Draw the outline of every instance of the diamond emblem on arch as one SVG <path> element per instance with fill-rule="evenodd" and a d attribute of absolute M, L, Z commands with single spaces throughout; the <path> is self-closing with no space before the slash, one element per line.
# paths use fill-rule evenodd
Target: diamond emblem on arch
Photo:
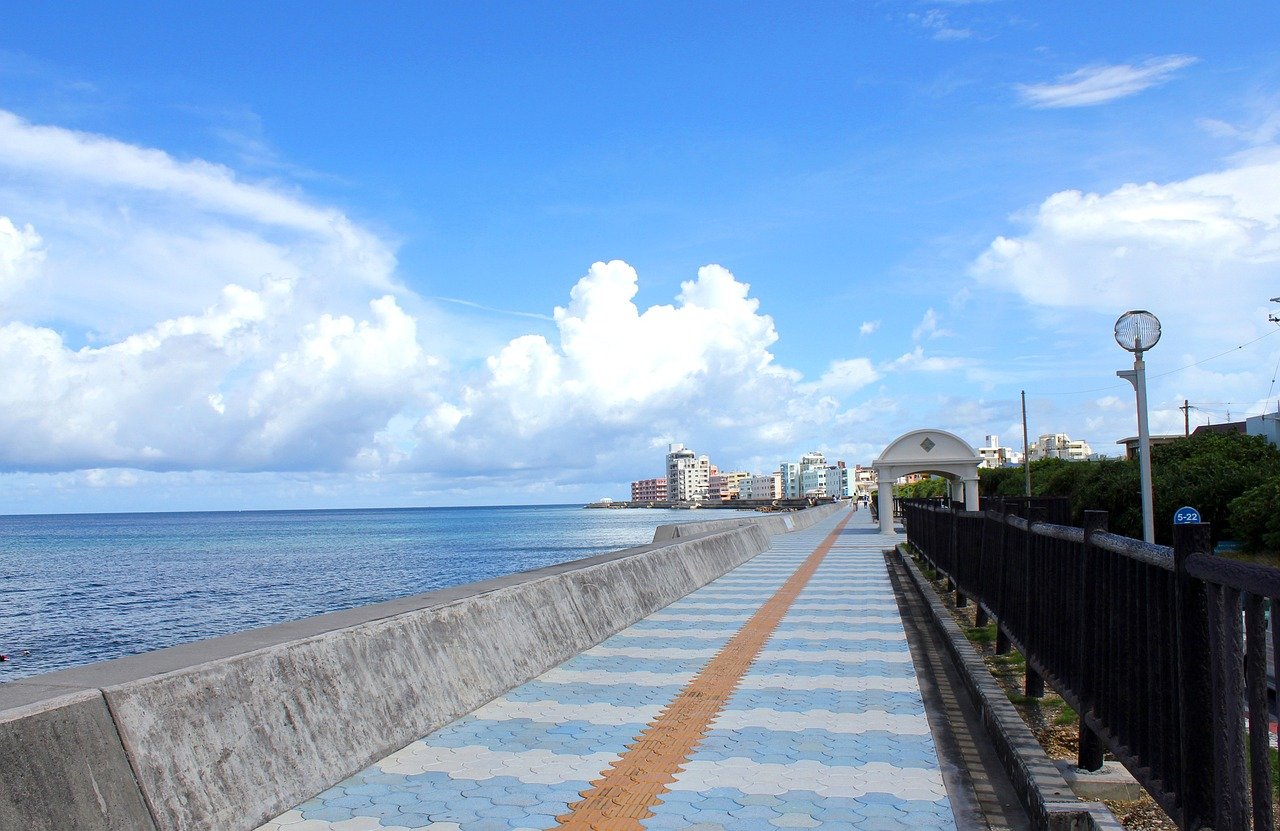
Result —
<path fill-rule="evenodd" d="M 931 438 L 927 437 L 920 443 L 920 445 L 926 453 L 930 452 L 937 445 Z"/>

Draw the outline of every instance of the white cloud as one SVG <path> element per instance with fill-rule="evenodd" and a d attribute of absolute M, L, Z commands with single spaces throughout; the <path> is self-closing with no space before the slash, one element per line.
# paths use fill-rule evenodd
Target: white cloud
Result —
<path fill-rule="evenodd" d="M 925 355 L 923 347 L 918 345 L 911 351 L 884 365 L 884 371 L 910 370 L 924 372 L 948 372 L 969 367 L 973 364 L 971 359 L 961 357 L 931 356 Z"/>
<path fill-rule="evenodd" d="M 58 470 L 111 465 L 155 469 L 342 469 L 401 408 L 423 395 L 421 388 L 434 362 L 417 343 L 414 323 L 389 296 L 370 303 L 371 320 L 325 314 L 297 329 L 277 323 L 288 319 L 293 298 L 288 283 L 271 283 L 256 291 L 228 285 L 217 304 L 201 313 L 167 320 L 110 345 L 72 350 L 54 330 L 13 322 L 0 327 L 0 466 L 10 469 Z"/>
<path fill-rule="evenodd" d="M 924 314 L 920 323 L 912 330 L 912 340 L 916 342 L 926 339 L 932 339 L 950 336 L 951 332 L 940 327 L 940 317 L 933 308 L 928 308 Z"/>
<path fill-rule="evenodd" d="M 852 392 L 878 381 L 882 374 L 878 372 L 869 358 L 854 358 L 834 361 L 817 383 L 816 388 L 836 392 Z"/>
<path fill-rule="evenodd" d="M 1028 231 L 1017 237 L 998 237 L 971 267 L 971 274 L 980 284 L 1016 292 L 1032 305 L 1116 314 L 1128 308 L 1147 308 L 1187 329 L 1241 333 L 1240 320 L 1244 311 L 1276 294 L 1274 277 L 1280 258 L 1280 150 L 1270 148 L 1239 156 L 1224 170 L 1166 184 L 1127 184 L 1105 194 L 1064 191 L 1048 197 L 1030 217 Z"/>
<path fill-rule="evenodd" d="M 1053 83 L 1021 84 L 1016 86 L 1024 102 L 1038 108 L 1061 108 L 1098 105 L 1135 94 L 1165 82 L 1178 70 L 1196 63 L 1198 59 L 1187 55 L 1171 55 L 1150 59 L 1137 65 L 1127 64 L 1087 66 L 1058 77 Z"/>
<path fill-rule="evenodd" d="M 877 320 L 875 321 L 866 321 L 861 324 L 859 328 L 860 335 L 865 336 L 872 334 L 879 330 L 882 321 Z"/>
<path fill-rule="evenodd" d="M 0 216 L 0 299 L 4 298 L 15 291 L 35 274 L 44 258 L 45 253 L 41 248 L 42 240 L 30 224 L 18 229 L 8 217 Z"/>
<path fill-rule="evenodd" d="M 437 469 L 455 464 L 480 473 L 509 465 L 587 467 L 611 452 L 649 453 L 654 436 L 678 436 L 695 445 L 699 433 L 708 437 L 717 425 L 733 427 L 735 436 L 771 429 L 779 419 L 778 404 L 793 395 L 799 375 L 776 365 L 769 348 L 778 338 L 771 317 L 759 313 L 759 302 L 728 270 L 714 264 L 699 269 L 696 280 L 683 282 L 675 304 L 636 308 L 638 276 L 630 265 L 618 260 L 595 263 L 571 291 L 569 304 L 554 311 L 559 336 L 556 344 L 537 334 L 515 338 L 488 360 L 486 375 L 467 386 L 457 404 L 443 404 L 430 411 L 418 426 L 423 440 L 414 463 Z"/>
<path fill-rule="evenodd" d="M 974 36 L 974 32 L 966 28 L 962 28 L 952 25 L 948 13 L 940 9 L 932 9 L 922 14 L 916 13 L 909 13 L 908 18 L 930 32 L 931 37 L 935 40 L 944 41 L 952 41 L 965 40 Z"/>
<path fill-rule="evenodd" d="M 313 312 L 337 306 L 350 313 L 362 309 L 370 292 L 398 291 L 394 278 L 395 258 L 391 246 L 335 209 L 317 206 L 275 184 L 244 181 L 227 167 L 198 160 L 179 160 L 162 151 L 55 126 L 33 124 L 0 109 L 0 201 L 11 219 L 38 228 L 47 252 L 38 287 L 32 280 L 10 292 L 6 305 L 11 319 L 57 319 L 64 326 L 79 327 L 87 338 L 108 341 L 212 302 L 227 284 L 254 285 L 266 277 L 291 280 L 297 285 L 297 303 L 310 303 Z"/>

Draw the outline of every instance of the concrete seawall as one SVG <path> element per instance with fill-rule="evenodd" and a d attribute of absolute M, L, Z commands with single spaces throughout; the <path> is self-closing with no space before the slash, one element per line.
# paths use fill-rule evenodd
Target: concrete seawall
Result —
<path fill-rule="evenodd" d="M 808 511 L 660 528 L 653 544 L 534 571 L 297 621 L 0 685 L 0 828 L 29 831 L 205 829 L 215 831 L 249 829 L 381 757 L 571 657 L 750 559 L 768 546 L 771 534 L 806 526 L 842 507 L 825 505 Z"/>
<path fill-rule="evenodd" d="M 824 504 L 808 510 L 762 513 L 725 519 L 720 519 L 658 526 L 653 541 L 656 543 L 716 531 L 722 531 L 748 524 L 758 525 L 770 535 L 800 530 L 810 527 L 815 522 L 843 507 L 848 508 L 847 502 L 840 505 Z"/>

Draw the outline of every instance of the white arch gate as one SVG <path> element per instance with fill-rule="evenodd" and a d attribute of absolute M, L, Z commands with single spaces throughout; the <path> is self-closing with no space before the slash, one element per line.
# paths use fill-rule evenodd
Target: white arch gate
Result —
<path fill-rule="evenodd" d="M 936 429 L 918 429 L 905 434 L 891 442 L 872 464 L 879 482 L 878 513 L 881 533 L 893 533 L 892 483 L 897 479 L 912 473 L 938 474 L 950 480 L 950 491 L 952 500 L 963 500 L 966 510 L 979 510 L 978 481 L 978 466 L 981 459 L 971 446 L 952 433 Z"/>

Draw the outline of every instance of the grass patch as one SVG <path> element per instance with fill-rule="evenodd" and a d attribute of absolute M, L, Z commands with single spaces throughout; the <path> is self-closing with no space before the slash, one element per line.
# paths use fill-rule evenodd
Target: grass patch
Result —
<path fill-rule="evenodd" d="M 1075 710 L 1064 703 L 1060 711 L 1053 717 L 1053 725 L 1061 727 L 1075 726 L 1079 721 L 1079 717 Z"/>
<path fill-rule="evenodd" d="M 997 623 L 991 622 L 986 625 L 981 627 L 970 627 L 966 629 L 966 635 L 971 642 L 982 644 L 992 644 L 996 641 L 997 635 Z"/>
<path fill-rule="evenodd" d="M 1025 657 L 1015 649 L 1006 654 L 993 656 L 992 660 L 997 664 L 1007 669 L 1024 669 L 1026 662 Z"/>

